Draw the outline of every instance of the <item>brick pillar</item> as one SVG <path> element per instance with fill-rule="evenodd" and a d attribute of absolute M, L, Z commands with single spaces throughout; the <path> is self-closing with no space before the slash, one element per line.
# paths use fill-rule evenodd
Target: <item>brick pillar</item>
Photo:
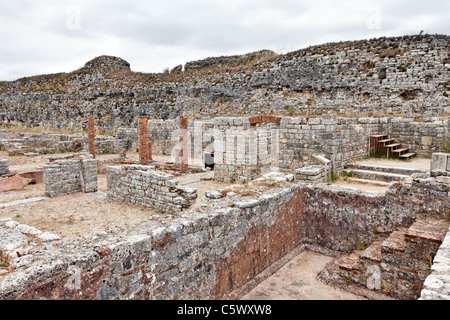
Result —
<path fill-rule="evenodd" d="M 184 116 L 180 116 L 179 123 L 179 134 L 180 150 L 179 154 L 180 162 L 180 171 L 183 172 L 187 172 L 188 170 L 188 118 Z"/>
<path fill-rule="evenodd" d="M 149 158 L 148 157 L 148 117 L 146 116 L 139 116 L 138 119 L 138 133 L 139 155 L 139 163 L 142 165 L 148 165 Z"/>
<path fill-rule="evenodd" d="M 89 153 L 93 155 L 94 159 L 96 154 L 95 149 L 95 125 L 93 116 L 89 116 L 88 119 L 88 149 Z"/>

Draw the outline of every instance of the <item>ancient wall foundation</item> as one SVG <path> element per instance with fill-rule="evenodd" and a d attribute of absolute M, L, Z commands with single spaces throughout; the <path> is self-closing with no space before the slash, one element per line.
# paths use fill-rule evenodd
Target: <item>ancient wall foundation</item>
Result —
<path fill-rule="evenodd" d="M 433 264 L 431 267 L 431 274 L 425 279 L 419 300 L 449 300 L 449 292 L 448 288 L 450 284 L 449 278 L 450 266 L 450 229 L 449 229 L 442 244 L 436 254 L 433 260 Z"/>
<path fill-rule="evenodd" d="M 7 159 L 0 159 L 0 176 L 9 174 L 9 163 Z"/>
<path fill-rule="evenodd" d="M 215 163 L 226 166 L 217 170 L 227 177 L 227 171 L 231 171 L 229 176 L 237 175 L 232 170 L 244 172 L 244 166 L 248 167 L 247 171 L 252 176 L 271 167 L 278 167 L 284 171 L 291 171 L 306 166 L 319 164 L 313 155 L 322 155 L 333 162 L 334 170 L 340 171 L 344 164 L 352 160 L 369 156 L 369 135 L 383 133 L 399 140 L 413 152 L 419 155 L 430 156 L 442 148 L 445 136 L 449 136 L 450 122 L 447 118 L 434 118 L 427 122 L 416 121 L 411 118 L 344 118 L 331 114 L 316 118 L 294 117 L 276 117 L 277 121 L 256 122 L 255 117 L 216 117 L 212 121 L 188 120 L 189 163 L 202 164 L 204 152 L 215 151 Z M 149 120 L 149 135 L 154 153 L 175 155 L 180 148 L 177 122 L 173 120 Z M 127 140 L 130 144 L 138 138 L 135 129 L 120 128 L 116 136 L 117 140 Z M 250 169 L 256 164 L 260 169 Z M 265 120 L 271 119 L 266 115 Z"/>
<path fill-rule="evenodd" d="M 0 149 L 7 151 L 12 155 L 37 154 L 51 154 L 69 152 L 76 152 L 84 150 L 89 151 L 88 135 L 82 134 L 60 134 L 38 133 L 25 133 L 2 130 L 0 128 Z M 120 149 L 125 147 L 126 141 L 109 136 L 95 135 L 95 148 L 96 152 L 101 154 L 114 153 L 119 153 Z"/>
<path fill-rule="evenodd" d="M 352 252 L 360 242 L 369 244 L 376 240 L 380 232 L 392 232 L 399 228 L 411 226 L 416 217 L 428 212 L 422 200 L 411 201 L 410 197 L 394 192 L 385 196 L 369 194 L 329 186 L 321 187 L 292 186 L 284 189 L 275 189 L 256 198 L 250 199 L 241 198 L 232 201 L 225 199 L 213 200 L 206 206 L 199 206 L 185 211 L 178 217 L 165 221 L 148 220 L 119 235 L 106 235 L 102 238 L 86 236 L 82 244 L 77 240 L 68 239 L 55 246 L 29 248 L 27 254 L 13 260 L 11 264 L 16 270 L 0 278 L 0 298 L 5 299 L 176 299 L 218 299 L 228 297 L 269 266 L 294 249 L 307 245 L 313 245 L 343 252 Z M 126 173 L 122 167 L 109 167 L 110 173 L 123 175 L 151 175 L 150 171 L 130 170 Z M 449 206 L 446 200 L 438 205 Z"/>
<path fill-rule="evenodd" d="M 110 166 L 106 168 L 107 186 L 107 194 L 110 199 L 127 202 L 138 205 L 154 208 L 162 212 L 179 212 L 190 207 L 194 204 L 197 197 L 196 189 L 179 187 L 177 179 L 176 181 L 173 175 L 155 171 L 155 167 L 149 166 L 123 165 L 125 166 Z"/>
<path fill-rule="evenodd" d="M 59 160 L 44 165 L 44 177 L 45 189 L 44 194 L 47 196 L 53 197 L 65 194 L 80 192 L 89 193 L 98 191 L 98 161 L 94 159 L 77 159 L 75 160 Z"/>
<path fill-rule="evenodd" d="M 123 59 L 115 58 L 121 62 L 104 64 L 106 60 L 116 60 L 111 57 L 99 57 L 90 62 L 88 67 L 63 75 L 30 77 L 2 83 L 0 87 L 0 122 L 7 124 L 18 124 L 56 128 L 82 129 L 86 127 L 85 118 L 92 114 L 98 127 L 108 129 L 137 126 L 137 116 L 146 115 L 155 119 L 174 119 L 181 115 L 209 118 L 226 115 L 233 116 L 246 116 L 262 114 L 290 116 L 289 115 L 317 116 L 333 110 L 343 116 L 373 116 L 397 115 L 425 118 L 436 116 L 448 115 L 449 39 L 448 35 L 423 35 L 376 39 L 319 45 L 282 55 L 271 53 L 259 55 L 242 56 L 238 66 L 232 58 L 228 64 L 212 63 L 209 59 L 188 64 L 199 66 L 171 74 L 144 75 L 127 70 L 131 81 L 125 81 L 119 72 L 110 72 L 112 66 L 122 64 Z"/>

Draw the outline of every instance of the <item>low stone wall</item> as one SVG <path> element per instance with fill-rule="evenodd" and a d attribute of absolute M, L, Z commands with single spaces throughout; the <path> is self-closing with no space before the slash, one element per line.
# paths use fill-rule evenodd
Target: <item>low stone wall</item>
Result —
<path fill-rule="evenodd" d="M 0 149 L 5 150 L 11 153 L 11 155 L 16 155 L 28 153 L 46 154 L 50 154 L 66 152 L 80 151 L 83 149 L 88 149 L 88 139 L 86 134 L 60 134 L 38 133 L 27 133 L 13 132 L 4 130 L 0 130 Z M 122 139 L 118 139 L 108 136 L 97 135 L 95 143 L 96 152 L 101 154 L 112 153 L 119 153 L 120 149 L 125 147 L 126 141 Z"/>
<path fill-rule="evenodd" d="M 9 174 L 9 166 L 8 159 L 1 159 L 0 162 L 0 176 Z"/>
<path fill-rule="evenodd" d="M 450 230 L 449 228 L 443 242 L 439 248 L 433 260 L 433 264 L 431 267 L 431 274 L 425 279 L 419 300 L 450 300 L 450 276 L 449 278 L 450 270 Z"/>
<path fill-rule="evenodd" d="M 359 242 L 371 243 L 377 236 L 375 229 L 383 227 L 388 233 L 400 226 L 409 226 L 415 214 L 420 214 L 424 209 L 420 201 L 413 201 L 399 194 L 379 195 L 367 194 L 333 186 L 309 187 L 296 185 L 285 189 L 273 189 L 255 199 L 241 198 L 212 200 L 206 205 L 197 206 L 172 219 L 162 217 L 143 221 L 123 234 L 107 234 L 103 236 L 85 236 L 81 242 L 77 239 L 66 239 L 52 246 L 30 248 L 26 254 L 11 261 L 14 271 L 0 277 L 0 299 L 220 299 L 232 296 L 257 275 L 294 249 L 309 244 L 343 252 L 351 252 Z M 109 167 L 110 172 L 118 176 L 139 178 L 153 176 L 151 171 L 131 170 L 127 173 L 123 167 Z M 164 177 L 159 177 L 164 181 L 175 181 Z M 129 191 L 138 190 L 128 186 Z"/>
<path fill-rule="evenodd" d="M 450 154 L 448 153 L 433 153 L 432 156 L 431 166 L 431 170 L 440 171 L 450 171 Z"/>
<path fill-rule="evenodd" d="M 52 162 L 44 165 L 44 173 L 45 195 L 50 197 L 79 192 L 89 193 L 90 192 L 96 192 L 98 189 L 98 176 L 97 172 L 98 168 L 98 161 L 94 159 L 77 159 L 75 160 L 61 160 Z"/>
<path fill-rule="evenodd" d="M 107 192 L 108 198 L 119 201 L 122 201 L 153 208 L 163 212 L 180 212 L 194 204 L 197 197 L 197 190 L 190 188 L 183 188 L 178 186 L 178 182 L 172 175 L 161 172 L 156 172 L 154 166 L 126 165 L 121 166 L 110 166 L 106 168 L 107 188 Z"/>
<path fill-rule="evenodd" d="M 304 167 L 296 170 L 296 174 L 295 176 L 296 182 L 305 183 L 312 183 L 310 184 L 326 182 L 325 181 L 327 177 L 326 174 L 325 166 L 323 165 L 313 165 L 311 166 Z"/>
<path fill-rule="evenodd" d="M 414 173 L 411 177 L 399 182 L 392 182 L 386 193 L 389 194 L 406 196 L 423 203 L 424 212 L 432 213 L 436 218 L 447 219 L 449 214 L 450 202 L 450 181 L 447 176 L 440 176 L 416 177 Z M 432 176 L 433 171 L 429 172 Z M 423 174 L 419 174 L 418 175 L 423 176 Z"/>

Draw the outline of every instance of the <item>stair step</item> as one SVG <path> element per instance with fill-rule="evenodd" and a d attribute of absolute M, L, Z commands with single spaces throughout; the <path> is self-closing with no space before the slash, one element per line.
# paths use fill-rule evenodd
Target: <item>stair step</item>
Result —
<path fill-rule="evenodd" d="M 389 148 L 398 146 L 402 145 L 399 143 L 395 143 L 393 144 L 387 145 L 384 147 Z"/>
<path fill-rule="evenodd" d="M 371 138 L 380 138 L 385 137 L 388 135 L 384 135 L 380 134 L 382 135 L 370 135 Z"/>
<path fill-rule="evenodd" d="M 359 260 L 359 256 L 361 252 L 360 250 L 357 250 L 355 251 L 347 257 L 343 258 L 341 262 L 339 264 L 339 269 L 347 270 L 348 271 L 359 270 L 360 268 Z"/>
<path fill-rule="evenodd" d="M 393 139 L 385 139 L 377 141 L 378 142 L 383 143 L 387 142 L 396 141 Z"/>
<path fill-rule="evenodd" d="M 381 247 L 381 251 L 384 253 L 405 252 L 405 232 L 409 229 L 400 227 L 396 230 L 390 234 L 388 238 L 382 242 Z"/>
<path fill-rule="evenodd" d="M 363 259 L 367 259 L 376 262 L 381 262 L 381 242 L 379 239 L 378 241 L 374 241 L 371 245 L 360 254 L 360 258 Z"/>
<path fill-rule="evenodd" d="M 402 149 L 397 149 L 391 151 L 395 153 L 400 153 L 410 150 L 407 148 L 400 148 Z"/>
<path fill-rule="evenodd" d="M 389 187 L 390 183 L 390 182 L 375 180 L 364 179 L 358 178 L 349 177 L 347 180 L 355 183 L 365 184 L 377 186 L 382 187 Z"/>
<path fill-rule="evenodd" d="M 408 175 L 408 176 L 414 173 L 425 173 L 428 171 L 425 169 L 411 168 L 383 166 L 375 165 L 360 163 L 347 163 L 345 166 L 346 169 L 350 168 L 357 169 L 372 171 L 384 172 L 391 173 L 395 173 L 399 174 Z"/>
<path fill-rule="evenodd" d="M 447 232 L 447 222 L 443 219 L 426 218 L 415 221 L 405 233 L 405 240 L 409 240 L 418 238 L 427 241 L 441 244 Z"/>
<path fill-rule="evenodd" d="M 342 171 L 350 177 L 360 178 L 370 180 L 394 181 L 400 181 L 404 180 L 410 176 L 408 175 L 400 174 L 374 171 L 357 169 L 351 170 L 346 169 Z"/>
<path fill-rule="evenodd" d="M 415 156 L 415 153 L 408 153 L 400 155 L 401 158 L 407 158 Z"/>

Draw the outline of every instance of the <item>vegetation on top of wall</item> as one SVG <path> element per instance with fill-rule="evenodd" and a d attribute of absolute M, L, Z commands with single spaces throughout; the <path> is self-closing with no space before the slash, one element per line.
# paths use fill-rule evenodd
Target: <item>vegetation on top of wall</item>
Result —
<path fill-rule="evenodd" d="M 271 63 L 289 60 L 294 58 L 320 54 L 325 55 L 331 55 L 344 50 L 364 50 L 378 54 L 382 58 L 390 58 L 404 54 L 408 49 L 408 45 L 413 41 L 425 40 L 428 35 L 415 35 L 388 38 L 384 37 L 366 40 L 344 41 L 312 46 L 285 54 L 279 54 L 266 50 L 239 56 L 234 56 L 211 58 L 187 63 L 186 66 L 193 65 L 182 72 L 171 72 L 151 73 L 133 72 L 126 61 L 120 58 L 105 56 L 98 57 L 88 62 L 84 67 L 69 73 L 60 73 L 25 77 L 12 82 L 0 82 L 0 91 L 7 88 L 15 81 L 24 92 L 30 92 L 49 91 L 57 93 L 65 93 L 69 91 L 70 82 L 84 74 L 100 72 L 104 78 L 112 80 L 106 83 L 106 87 L 132 87 L 136 85 L 146 85 L 157 82 L 186 82 L 197 78 L 220 74 L 233 73 L 253 70 L 258 71 L 268 67 Z M 373 62 L 369 61 L 361 67 L 366 71 L 374 68 Z M 443 35 L 432 35 L 437 38 L 447 36 Z"/>
<path fill-rule="evenodd" d="M 69 73 L 60 73 L 40 75 L 21 78 L 15 81 L 14 81 L 22 91 L 26 93 L 31 92 L 46 92 L 63 93 L 67 93 L 70 82 L 75 80 L 79 76 L 85 73 L 80 69 Z"/>

